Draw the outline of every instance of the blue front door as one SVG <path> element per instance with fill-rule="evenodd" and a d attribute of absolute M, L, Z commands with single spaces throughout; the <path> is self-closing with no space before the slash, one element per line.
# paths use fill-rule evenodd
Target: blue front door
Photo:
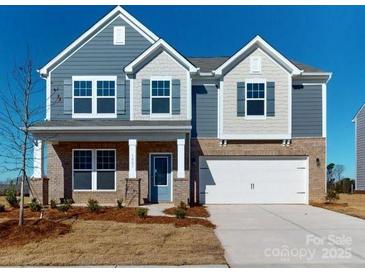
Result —
<path fill-rule="evenodd" d="M 157 154 L 151 156 L 151 162 L 150 179 L 151 201 L 152 203 L 165 202 L 171 202 L 171 155 L 163 154 Z"/>

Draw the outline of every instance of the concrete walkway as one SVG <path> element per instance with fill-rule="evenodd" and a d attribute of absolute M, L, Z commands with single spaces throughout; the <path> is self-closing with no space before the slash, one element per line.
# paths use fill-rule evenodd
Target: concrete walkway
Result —
<path fill-rule="evenodd" d="M 163 211 L 168 208 L 174 207 L 174 204 L 172 203 L 159 203 L 161 204 L 156 204 L 144 205 L 140 207 L 148 208 L 148 215 L 153 216 L 168 216 Z"/>
<path fill-rule="evenodd" d="M 232 267 L 365 267 L 365 220 L 360 219 L 315 207 L 304 205 L 209 205 L 208 209 L 211 215 L 211 221 L 217 225 L 216 233 L 225 250 L 228 264 Z"/>

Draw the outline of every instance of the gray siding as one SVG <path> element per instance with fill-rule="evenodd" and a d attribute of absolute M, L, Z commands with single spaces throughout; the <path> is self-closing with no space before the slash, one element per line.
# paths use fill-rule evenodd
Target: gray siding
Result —
<path fill-rule="evenodd" d="M 214 85 L 197 85 L 192 87 L 192 137 L 217 137 L 217 112 L 218 108 L 217 103 L 217 87 Z"/>
<path fill-rule="evenodd" d="M 117 75 L 119 79 L 124 78 L 123 72 L 123 68 L 149 47 L 152 44 L 133 28 L 125 22 L 122 18 L 118 17 L 99 33 L 56 68 L 51 73 L 51 92 L 52 94 L 51 119 L 71 119 L 71 114 L 64 114 L 63 99 L 63 85 L 65 79 L 71 79 L 72 76 L 81 75 Z M 113 27 L 119 25 L 124 25 L 126 29 L 126 44 L 122 46 L 113 45 Z M 126 110 L 126 114 L 118 114 L 118 119 L 129 119 L 129 88 L 127 88 Z M 61 98 L 60 102 L 56 103 L 57 98 Z"/>
<path fill-rule="evenodd" d="M 322 137 L 322 85 L 302 85 L 296 83 L 292 89 L 292 137 Z"/>
<path fill-rule="evenodd" d="M 365 190 L 365 108 L 363 108 L 358 114 L 356 118 L 356 124 L 355 122 L 356 130 L 356 161 L 357 159 L 356 166 L 356 174 L 357 186 L 357 190 Z"/>

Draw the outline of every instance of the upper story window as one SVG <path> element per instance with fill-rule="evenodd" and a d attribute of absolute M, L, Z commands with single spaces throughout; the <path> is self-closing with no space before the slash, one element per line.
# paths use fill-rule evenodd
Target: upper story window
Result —
<path fill-rule="evenodd" d="M 259 82 L 248 82 L 246 86 L 246 117 L 265 117 L 266 115 L 266 99 L 265 101 L 266 93 L 266 84 L 265 82 L 261 82 L 257 81 Z"/>
<path fill-rule="evenodd" d="M 113 41 L 114 45 L 125 45 L 125 26 L 114 26 L 113 33 Z"/>
<path fill-rule="evenodd" d="M 171 80 L 159 80 L 155 79 L 157 80 L 151 80 L 151 114 L 163 115 L 170 114 L 171 112 Z"/>
<path fill-rule="evenodd" d="M 73 118 L 116 118 L 116 76 L 73 76 Z"/>
<path fill-rule="evenodd" d="M 261 58 L 256 56 L 254 56 L 250 58 L 250 73 L 261 73 Z"/>

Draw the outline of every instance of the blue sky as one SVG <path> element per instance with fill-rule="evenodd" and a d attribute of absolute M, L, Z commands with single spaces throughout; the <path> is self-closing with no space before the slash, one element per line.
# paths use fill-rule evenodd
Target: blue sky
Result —
<path fill-rule="evenodd" d="M 124 6 L 124 8 L 160 37 L 164 39 L 186 56 L 224 56 L 231 55 L 258 34 L 268 41 L 272 46 L 289 58 L 332 72 L 333 76 L 328 86 L 328 126 L 327 161 L 345 165 L 345 176 L 354 177 L 354 127 L 351 121 L 355 113 L 365 100 L 365 94 L 362 89 L 365 76 L 363 65 L 365 58 L 365 31 L 364 27 L 365 7 L 315 6 L 165 6 Z M 39 67 L 46 63 L 114 7 L 105 6 L 0 6 L 0 90 L 4 90 L 4 81 L 11 71 L 15 62 L 22 62 L 26 51 L 26 44 L 30 46 L 35 63 Z M 13 174 L 1 174 L 1 180 Z M 39 99 L 44 101 L 44 95 L 39 94 Z"/>

